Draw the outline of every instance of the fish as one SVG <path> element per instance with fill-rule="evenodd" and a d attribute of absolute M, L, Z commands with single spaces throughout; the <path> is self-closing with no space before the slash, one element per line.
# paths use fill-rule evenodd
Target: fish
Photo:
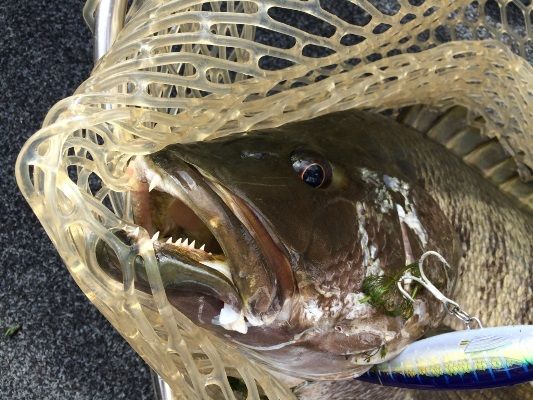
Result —
<path fill-rule="evenodd" d="M 330 381 L 352 380 L 376 364 L 387 362 L 428 331 L 441 325 L 445 312 L 440 302 L 425 290 L 418 291 L 411 316 L 392 315 L 367 303 L 362 288 L 366 276 L 396 275 L 427 251 L 437 251 L 453 267 L 446 271 L 436 260 L 428 264 L 426 272 L 432 283 L 448 297 L 453 296 L 467 309 L 476 311 L 486 323 L 531 323 L 533 214 L 441 146 L 413 129 L 383 116 L 362 111 L 348 110 L 265 130 L 246 132 L 203 142 L 172 145 L 156 153 L 134 159 L 129 168 L 137 183 L 132 198 L 134 221 L 150 234 L 169 302 L 198 325 L 235 344 L 271 371 L 297 380 Z M 102 243 L 97 249 L 97 260 L 104 271 L 121 281 L 120 263 L 111 248 Z M 150 292 L 142 262 L 135 265 L 137 289 Z"/>
<path fill-rule="evenodd" d="M 362 375 L 358 379 L 368 382 L 390 386 L 423 389 L 480 389 L 506 386 L 533 380 L 533 326 L 529 325 L 464 330 L 446 333 L 417 341 L 410 345 L 397 357 L 388 362 L 376 365 Z"/>

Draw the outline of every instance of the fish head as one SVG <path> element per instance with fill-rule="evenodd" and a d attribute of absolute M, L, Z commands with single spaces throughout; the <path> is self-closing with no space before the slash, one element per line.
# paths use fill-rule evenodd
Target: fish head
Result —
<path fill-rule="evenodd" d="M 364 126 L 356 124 L 336 134 L 324 135 L 320 125 L 310 122 L 271 131 L 238 134 L 212 141 L 174 145 L 152 155 L 137 158 L 131 165 L 139 185 L 133 196 L 135 222 L 152 233 L 160 232 L 154 246 L 169 299 L 177 308 L 198 324 L 245 347 L 273 368 L 290 375 L 316 379 L 330 379 L 357 374 L 371 364 L 391 357 L 442 319 L 442 306 L 428 293 L 419 293 L 413 315 L 406 319 L 383 311 L 368 303 L 362 288 L 366 276 L 396 276 L 426 250 L 436 250 L 453 262 L 456 255 L 455 235 L 449 222 L 430 195 L 414 182 L 408 169 L 380 150 L 380 144 L 364 134 Z M 430 265 L 426 272 L 435 286 L 446 287 L 454 272 L 444 273 L 442 266 Z"/>

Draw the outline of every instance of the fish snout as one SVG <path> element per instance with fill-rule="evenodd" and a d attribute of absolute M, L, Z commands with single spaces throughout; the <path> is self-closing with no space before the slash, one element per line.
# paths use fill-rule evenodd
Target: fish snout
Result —
<path fill-rule="evenodd" d="M 163 151 L 146 157 L 138 157 L 131 162 L 130 171 L 136 182 L 134 190 L 131 194 L 134 222 L 150 236 L 163 284 L 170 302 L 194 321 L 205 326 L 221 326 L 225 329 L 245 333 L 249 326 L 265 326 L 273 322 L 280 312 L 285 299 L 292 290 L 292 273 L 286 256 L 272 239 L 260 220 L 246 202 L 223 187 L 193 165 L 183 160 L 178 152 Z M 122 276 L 121 262 L 111 248 L 104 243 L 97 245 L 97 258 L 102 268 L 119 281 Z M 151 293 L 144 265 L 136 265 L 136 288 Z"/>

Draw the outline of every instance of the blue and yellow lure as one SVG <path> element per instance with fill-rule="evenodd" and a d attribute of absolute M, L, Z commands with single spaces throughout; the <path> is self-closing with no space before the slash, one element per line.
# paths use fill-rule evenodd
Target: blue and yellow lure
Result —
<path fill-rule="evenodd" d="M 507 386 L 533 380 L 533 325 L 524 325 L 457 331 L 443 334 L 418 341 L 410 345 L 397 357 L 385 363 L 375 365 L 358 379 L 368 382 L 384 385 L 416 389 L 478 389 Z"/>

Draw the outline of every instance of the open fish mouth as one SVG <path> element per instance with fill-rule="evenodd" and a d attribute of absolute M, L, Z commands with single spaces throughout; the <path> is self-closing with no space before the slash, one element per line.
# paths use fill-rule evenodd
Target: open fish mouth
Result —
<path fill-rule="evenodd" d="M 216 230 L 208 227 L 216 227 L 219 222 L 216 216 L 208 220 L 202 220 L 194 210 L 195 204 L 187 199 L 187 191 L 181 190 L 182 185 L 176 184 L 175 180 L 165 172 L 147 164 L 146 159 L 137 159 L 135 163 L 136 173 L 139 180 L 137 191 L 133 193 L 134 211 L 134 218 L 136 223 L 146 229 L 151 236 L 156 251 L 166 250 L 170 253 L 178 255 L 191 263 L 199 263 L 222 274 L 229 282 L 233 283 L 226 256 L 220 243 L 224 240 L 215 236 Z"/>
<path fill-rule="evenodd" d="M 202 302 L 207 298 L 214 309 L 218 309 L 221 314 L 202 317 L 196 309 L 188 314 L 201 322 L 210 322 L 241 333 L 246 333 L 248 325 L 258 326 L 271 322 L 279 312 L 283 303 L 293 292 L 292 272 L 286 255 L 280 243 L 276 242 L 258 213 L 244 200 L 194 166 L 176 157 L 169 159 L 165 151 L 148 157 L 138 157 L 130 165 L 130 170 L 134 175 L 138 186 L 132 194 L 134 221 L 148 232 L 151 237 L 164 285 L 179 293 L 202 297 Z M 181 312 L 180 300 L 173 302 Z"/>

